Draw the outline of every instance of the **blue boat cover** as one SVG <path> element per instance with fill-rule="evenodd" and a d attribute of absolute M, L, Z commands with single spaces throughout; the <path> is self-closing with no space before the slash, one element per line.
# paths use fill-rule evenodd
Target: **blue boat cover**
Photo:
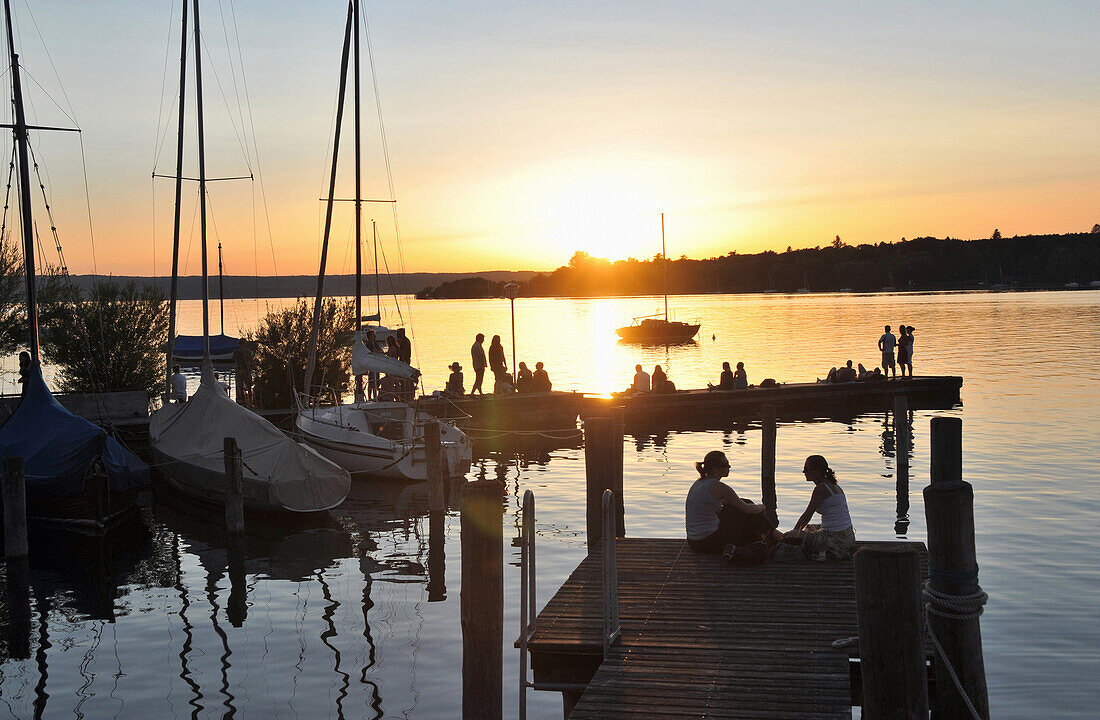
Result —
<path fill-rule="evenodd" d="M 82 493 L 88 468 L 97 456 L 101 457 L 108 473 L 110 491 L 117 491 L 150 484 L 149 466 L 105 432 L 102 428 L 72 413 L 57 402 L 43 380 L 40 366 L 35 362 L 28 371 L 23 396 L 15 411 L 0 427 L 0 457 L 23 456 L 28 489 L 67 495 Z"/>
<path fill-rule="evenodd" d="M 201 359 L 203 352 L 203 336 L 192 336 L 180 335 L 175 338 L 173 349 L 173 356 L 182 359 Z M 239 339 L 231 336 L 219 335 L 210 336 L 210 351 L 212 356 L 232 355 L 239 347 Z"/>

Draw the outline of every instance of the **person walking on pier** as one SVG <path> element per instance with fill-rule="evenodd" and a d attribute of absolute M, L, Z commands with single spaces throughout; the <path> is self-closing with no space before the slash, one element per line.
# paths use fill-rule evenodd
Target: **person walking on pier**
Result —
<path fill-rule="evenodd" d="M 475 375 L 473 384 L 471 388 L 471 395 L 477 393 L 484 394 L 482 387 L 485 371 L 487 364 L 485 351 L 483 345 L 485 337 L 482 333 L 478 333 L 471 348 L 472 366 Z"/>
<path fill-rule="evenodd" d="M 688 491 L 685 516 L 687 540 L 693 552 L 708 554 L 722 553 L 729 544 L 740 546 L 763 540 L 777 540 L 779 535 L 775 530 L 778 524 L 773 515 L 762 505 L 741 499 L 733 489 L 721 480 L 729 475 L 730 466 L 725 454 L 720 451 L 711 451 L 695 466 L 700 475 Z"/>
<path fill-rule="evenodd" d="M 806 458 L 803 471 L 806 481 L 816 483 L 806 509 L 788 535 L 799 535 L 805 528 L 808 532 L 802 543 L 804 553 L 811 559 L 818 561 L 829 559 L 848 559 L 854 553 L 855 535 L 849 512 L 845 494 L 838 484 L 836 476 L 822 455 L 811 455 Z M 820 513 L 822 518 L 820 526 L 808 524 L 815 513 Z"/>
<path fill-rule="evenodd" d="M 884 333 L 880 338 L 878 342 L 878 346 L 881 353 L 883 373 L 888 376 L 892 370 L 895 378 L 897 373 L 894 356 L 894 351 L 897 341 L 895 337 L 891 332 L 891 327 L 886 324 Z"/>

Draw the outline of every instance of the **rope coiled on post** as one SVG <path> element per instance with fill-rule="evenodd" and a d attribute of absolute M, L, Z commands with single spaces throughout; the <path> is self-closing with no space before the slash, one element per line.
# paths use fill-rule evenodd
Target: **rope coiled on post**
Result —
<path fill-rule="evenodd" d="M 964 688 L 932 627 L 931 620 L 932 615 L 951 620 L 962 621 L 976 619 L 981 616 L 989 597 L 977 584 L 975 592 L 963 595 L 946 593 L 933 588 L 930 579 L 925 581 L 922 587 L 922 596 L 924 600 L 924 621 L 927 632 L 958 692 L 964 701 L 974 720 L 983 720 Z M 965 579 L 977 579 L 977 572 L 970 573 L 951 573 Z M 947 571 L 937 571 L 933 569 L 930 574 L 936 577 L 948 574 Z"/>

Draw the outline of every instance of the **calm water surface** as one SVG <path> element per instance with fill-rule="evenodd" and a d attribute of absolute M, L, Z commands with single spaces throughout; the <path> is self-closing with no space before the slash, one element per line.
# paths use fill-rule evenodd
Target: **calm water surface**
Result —
<path fill-rule="evenodd" d="M 231 593 L 224 542 L 210 514 L 158 496 L 146 513 L 143 531 L 103 548 L 65 547 L 37 560 L 32 573 L 31 657 L 0 663 L 0 717 L 249 717 L 436 718 L 460 716 L 459 539 L 456 512 L 445 520 L 445 560 L 428 570 L 427 494 L 421 486 L 359 486 L 327 527 L 287 533 L 253 525 L 248 539 L 244 597 Z M 697 296 L 672 299 L 677 317 L 703 322 L 698 344 L 672 348 L 637 348 L 616 343 L 613 328 L 659 307 L 660 299 L 519 299 L 515 304 L 518 360 L 544 361 L 556 388 L 605 393 L 628 385 L 636 362 L 662 365 L 681 389 L 716 382 L 721 361 L 745 361 L 751 383 L 768 376 L 786 382 L 811 380 L 847 359 L 875 365 L 881 325 L 914 324 L 917 373 L 964 375 L 963 408 L 965 478 L 974 485 L 981 583 L 991 598 L 982 622 L 991 707 L 997 718 L 1095 718 L 1100 660 L 1100 573 L 1095 562 L 1100 545 L 1093 527 L 1100 508 L 1100 467 L 1092 434 L 1098 423 L 1100 292 L 1070 293 L 835 296 Z M 505 713 L 517 712 L 517 654 L 510 646 L 518 630 L 519 555 L 507 540 L 517 534 L 519 497 L 529 488 L 537 495 L 540 606 L 584 555 L 583 449 L 565 447 L 529 455 L 496 454 L 476 461 L 470 476 L 499 478 L 508 490 L 505 524 Z M 897 503 L 893 433 L 882 415 L 780 426 L 776 456 L 781 524 L 791 526 L 809 496 L 799 471 L 807 453 L 825 453 L 844 484 L 860 538 L 894 539 Z M 731 457 L 731 482 L 751 497 L 757 493 L 760 431 L 752 426 L 710 431 L 657 433 L 625 439 L 626 528 L 630 535 L 681 536 L 684 497 L 694 462 L 716 447 Z M 511 357 L 508 301 L 411 301 L 404 310 L 428 390 L 441 388 L 453 359 L 467 366 L 474 333 L 501 334 Z M 909 539 L 926 539 L 920 490 L 927 482 L 929 412 L 917 412 L 914 423 Z M 250 328 L 274 301 L 233 301 L 226 304 L 227 330 Z M 532 717 L 560 718 L 560 695 L 531 692 Z M 182 333 L 200 330 L 199 302 L 182 308 Z"/>

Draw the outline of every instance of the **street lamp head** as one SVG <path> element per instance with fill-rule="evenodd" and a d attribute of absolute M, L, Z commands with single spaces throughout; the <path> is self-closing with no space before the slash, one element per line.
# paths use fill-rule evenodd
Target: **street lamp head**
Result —
<path fill-rule="evenodd" d="M 503 288 L 505 297 L 513 301 L 518 295 L 519 289 L 519 284 L 514 282 L 505 284 Z"/>

